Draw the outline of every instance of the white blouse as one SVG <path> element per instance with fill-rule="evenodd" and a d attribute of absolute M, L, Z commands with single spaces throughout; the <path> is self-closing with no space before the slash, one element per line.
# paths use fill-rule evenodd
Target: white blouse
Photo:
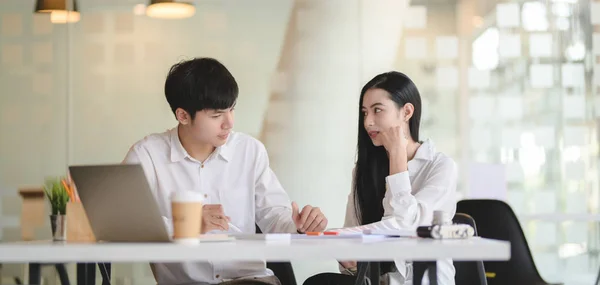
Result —
<path fill-rule="evenodd" d="M 368 229 L 389 229 L 390 225 L 400 230 L 405 229 L 414 229 L 422 225 L 431 225 L 434 211 L 445 211 L 449 220 L 453 217 L 456 211 L 457 166 L 451 158 L 441 153 L 436 151 L 434 143 L 428 138 L 418 149 L 413 159 L 408 162 L 408 171 L 395 174 L 386 177 L 386 186 L 387 190 L 383 199 L 384 215 L 381 222 L 374 223 L 367 226 Z M 412 265 L 403 260 L 394 260 L 398 272 L 389 273 L 389 284 L 412 284 Z M 455 272 L 452 259 L 437 260 L 438 276 L 438 284 L 447 285 L 453 285 Z M 358 215 L 355 208 L 354 190 L 352 190 L 348 197 L 344 228 L 360 226 Z"/>

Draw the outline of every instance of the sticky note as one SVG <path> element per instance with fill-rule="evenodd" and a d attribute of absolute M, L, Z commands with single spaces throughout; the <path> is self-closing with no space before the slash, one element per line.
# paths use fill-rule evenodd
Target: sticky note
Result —
<path fill-rule="evenodd" d="M 441 89 L 456 89 L 458 86 L 458 69 L 455 67 L 445 66 L 447 67 L 438 67 L 436 73 L 436 79 L 437 87 Z"/>
<path fill-rule="evenodd" d="M 600 33 L 594 33 L 593 36 L 593 44 L 592 42 L 593 48 L 593 54 L 596 55 L 600 55 Z"/>
<path fill-rule="evenodd" d="M 529 53 L 531 57 L 550 57 L 552 54 L 552 49 L 553 45 L 552 38 L 552 34 L 548 33 L 533 33 L 535 34 L 530 34 L 529 39 Z"/>
<path fill-rule="evenodd" d="M 501 139 L 502 147 L 509 148 L 520 148 L 521 146 L 521 138 L 522 130 L 517 128 L 506 128 L 502 130 L 502 137 Z"/>
<path fill-rule="evenodd" d="M 519 34 L 501 34 L 499 44 L 498 50 L 501 57 L 506 58 L 517 58 L 521 56 L 521 40 Z"/>
<path fill-rule="evenodd" d="M 586 114 L 586 104 L 584 96 L 565 96 L 563 99 L 563 117 L 566 119 L 584 119 Z"/>
<path fill-rule="evenodd" d="M 409 59 L 421 59 L 426 58 L 428 53 L 427 46 L 427 42 L 426 38 L 422 37 L 407 37 L 405 40 L 405 57 Z"/>
<path fill-rule="evenodd" d="M 470 88 L 475 89 L 485 89 L 490 87 L 491 78 L 490 71 L 488 70 L 480 70 L 474 67 L 470 67 L 468 73 L 468 83 Z"/>
<path fill-rule="evenodd" d="M 565 147 L 574 146 L 584 146 L 589 144 L 588 137 L 588 131 L 586 127 L 580 126 L 564 126 L 564 134 L 563 138 Z"/>
<path fill-rule="evenodd" d="M 530 67 L 530 83 L 532 87 L 537 88 L 549 88 L 553 86 L 554 80 L 554 74 L 552 65 L 548 64 L 532 64 Z"/>
<path fill-rule="evenodd" d="M 455 36 L 441 36 L 436 38 L 436 54 L 438 58 L 443 59 L 453 59 L 458 57 L 458 38 Z"/>
<path fill-rule="evenodd" d="M 509 120 L 516 120 L 522 118 L 523 114 L 523 98 L 515 96 L 509 97 L 502 97 L 498 98 L 498 112 L 501 118 Z"/>
<path fill-rule="evenodd" d="M 427 24 L 427 10 L 426 6 L 409 6 L 406 10 L 405 15 L 404 28 L 409 29 L 422 29 L 426 28 Z"/>
<path fill-rule="evenodd" d="M 585 83 L 585 73 L 583 64 L 577 64 L 570 63 L 561 65 L 562 79 L 562 87 L 584 87 Z"/>
<path fill-rule="evenodd" d="M 510 28 L 519 27 L 520 23 L 520 8 L 518 3 L 501 3 L 496 5 L 496 20 L 498 27 L 503 28 Z"/>
<path fill-rule="evenodd" d="M 538 146 L 542 146 L 547 149 L 554 148 L 556 145 L 556 136 L 555 127 L 553 126 L 541 126 L 532 130 L 533 133 L 535 138 L 535 144 Z"/>
<path fill-rule="evenodd" d="M 591 24 L 594 25 L 600 25 L 600 2 L 591 1 L 590 3 L 591 7 L 590 11 L 591 15 Z"/>

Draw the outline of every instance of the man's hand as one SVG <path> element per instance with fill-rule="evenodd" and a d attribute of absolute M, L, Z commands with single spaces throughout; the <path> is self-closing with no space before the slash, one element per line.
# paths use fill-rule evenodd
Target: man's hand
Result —
<path fill-rule="evenodd" d="M 357 262 L 355 261 L 341 261 L 339 262 L 344 268 L 349 269 L 356 269 L 357 265 Z"/>
<path fill-rule="evenodd" d="M 300 212 L 297 204 L 294 201 L 292 204 L 292 217 L 296 225 L 298 231 L 303 233 L 308 232 L 319 232 L 324 231 L 327 225 L 328 221 L 327 219 L 318 207 L 313 207 L 309 205 L 305 206 Z"/>
<path fill-rule="evenodd" d="M 229 228 L 228 223 L 231 219 L 229 217 L 225 216 L 224 211 L 222 205 L 218 204 L 209 204 L 203 206 L 201 233 L 202 234 L 215 230 L 227 231 Z"/>

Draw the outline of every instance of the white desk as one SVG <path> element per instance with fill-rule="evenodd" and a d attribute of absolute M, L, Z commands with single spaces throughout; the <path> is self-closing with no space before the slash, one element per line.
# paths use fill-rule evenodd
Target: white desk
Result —
<path fill-rule="evenodd" d="M 422 260 L 429 261 L 444 258 L 466 261 L 478 260 L 495 261 L 508 260 L 510 256 L 510 246 L 509 242 L 478 238 L 463 240 L 389 239 L 373 242 L 363 242 L 358 239 L 337 239 L 293 240 L 289 243 L 278 243 L 253 240 L 240 240 L 233 242 L 208 242 L 190 246 L 168 243 L 104 243 L 90 244 L 56 243 L 49 241 L 0 243 L 0 263 L 21 262 L 57 263 L 78 262 L 162 262 L 224 260 L 256 260 L 279 261 L 304 260 L 320 260 L 324 259 L 374 261 L 400 259 L 417 261 Z"/>
<path fill-rule="evenodd" d="M 395 238 L 373 241 L 364 241 L 360 239 L 293 239 L 288 242 L 267 242 L 259 240 L 239 240 L 231 242 L 207 242 L 196 245 L 182 245 L 170 243 L 99 243 L 93 244 L 55 243 L 51 241 L 0 243 L 0 263 L 30 263 L 30 280 L 39 280 L 39 263 L 78 263 L 78 284 L 92 284 L 94 279 L 94 263 L 127 262 L 168 262 L 234 260 L 264 260 L 273 262 L 299 260 L 357 260 L 363 262 L 373 261 L 369 275 L 374 282 L 379 279 L 379 261 L 398 259 L 414 261 L 433 261 L 443 258 L 451 258 L 456 261 L 504 261 L 510 258 L 510 242 L 485 239 L 476 237 L 464 240 L 441 240 L 406 238 Z M 107 272 L 103 272 L 103 280 L 110 280 L 110 266 Z M 435 281 L 435 267 L 430 267 L 434 273 L 429 277 Z M 366 269 L 368 264 L 362 262 L 360 267 Z M 361 268 L 359 274 L 365 275 Z M 355 284 L 361 284 L 361 280 Z"/>

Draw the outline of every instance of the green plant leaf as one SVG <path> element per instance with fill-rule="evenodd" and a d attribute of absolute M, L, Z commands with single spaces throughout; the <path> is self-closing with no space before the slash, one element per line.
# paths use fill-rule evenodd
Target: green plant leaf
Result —
<path fill-rule="evenodd" d="M 47 178 L 44 188 L 45 193 L 50 203 L 52 215 L 66 215 L 66 206 L 69 200 L 69 196 L 66 189 L 62 183 L 63 177 Z"/>

